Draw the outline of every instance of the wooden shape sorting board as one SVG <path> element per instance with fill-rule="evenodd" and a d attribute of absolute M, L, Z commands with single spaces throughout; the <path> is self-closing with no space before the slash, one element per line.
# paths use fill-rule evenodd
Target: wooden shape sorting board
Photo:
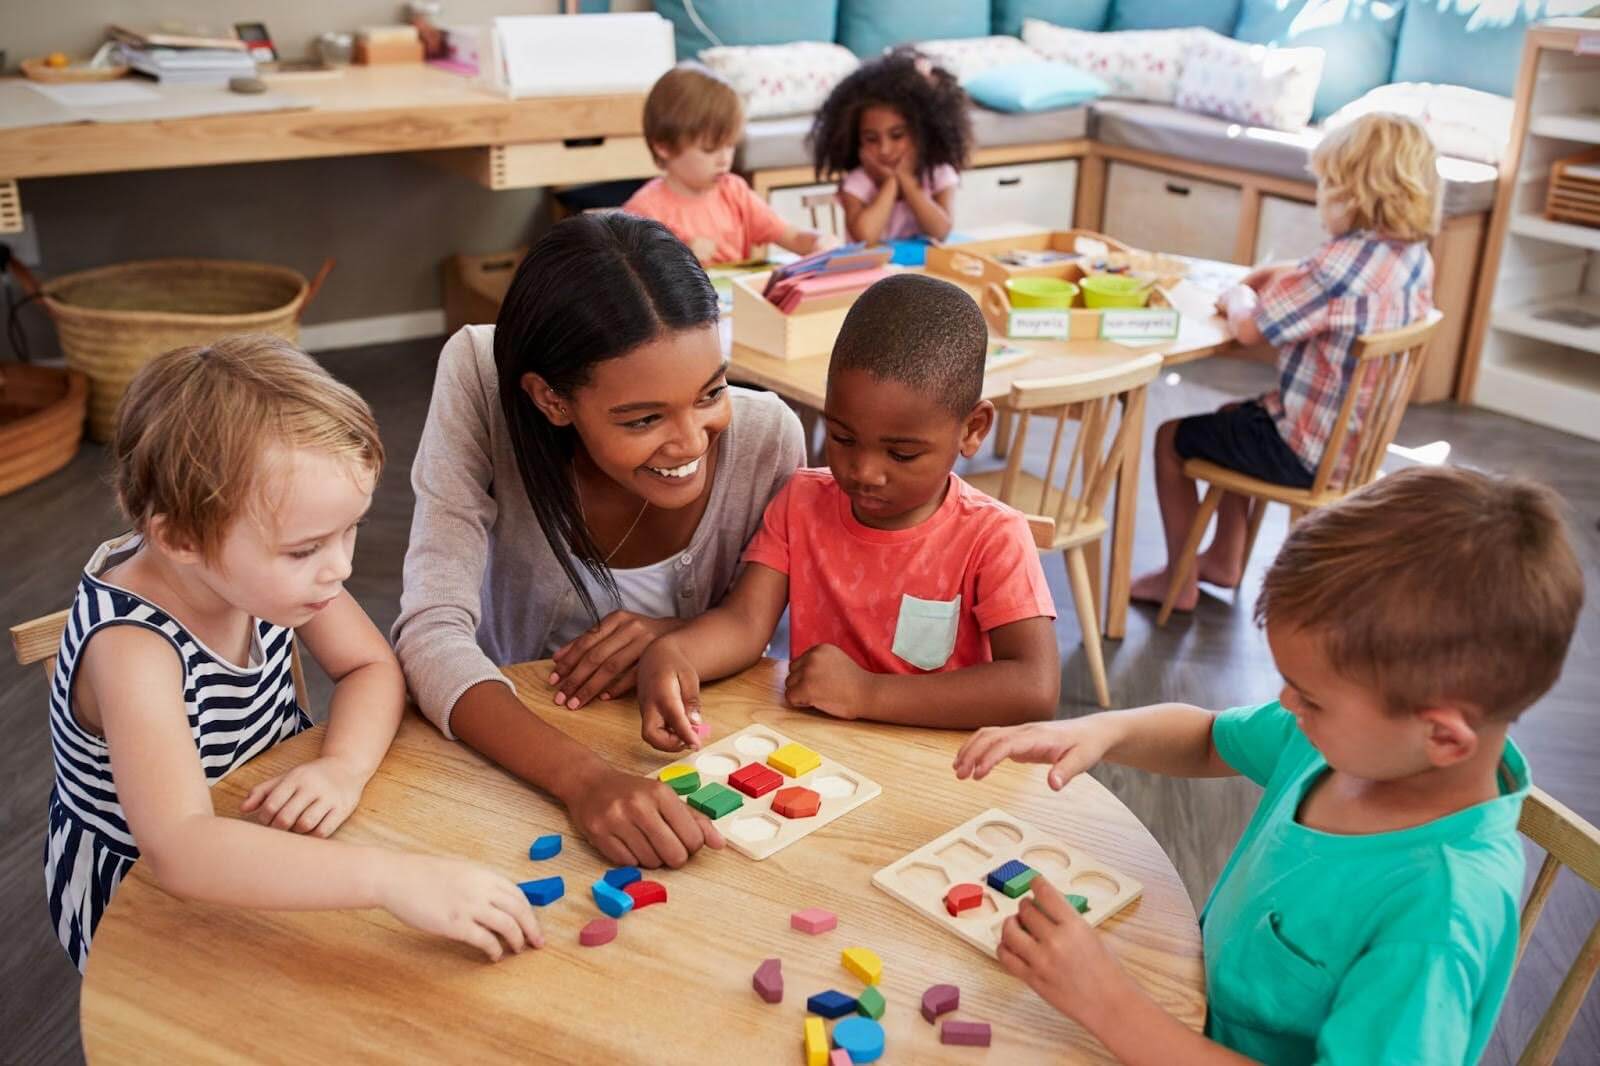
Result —
<path fill-rule="evenodd" d="M 872 879 L 876 886 L 992 956 L 996 955 L 1003 920 L 1016 913 L 1021 902 L 989 887 L 986 874 L 1010 860 L 1017 860 L 1045 875 L 1059 891 L 1085 896 L 1090 902 L 1083 919 L 1096 926 L 1140 896 L 1143 885 L 1079 850 L 1058 842 L 1002 810 L 991 808 L 878 871 Z M 955 917 L 947 911 L 943 898 L 951 886 L 963 882 L 983 885 L 983 900 Z"/>
<path fill-rule="evenodd" d="M 733 849 L 753 859 L 762 860 L 881 794 L 879 784 L 829 758 L 824 752 L 819 766 L 797 777 L 784 776 L 784 786 L 802 785 L 820 794 L 820 810 L 810 818 L 792 819 L 781 817 L 771 811 L 773 799 L 782 789 L 756 797 L 743 796 L 743 805 L 715 822 Z M 698 772 L 700 781 L 726 783 L 728 776 L 750 763 L 765 764 L 769 754 L 794 741 L 775 730 L 760 724 L 752 725 L 720 739 L 697 752 L 687 752 L 671 766 L 686 766 Z"/>

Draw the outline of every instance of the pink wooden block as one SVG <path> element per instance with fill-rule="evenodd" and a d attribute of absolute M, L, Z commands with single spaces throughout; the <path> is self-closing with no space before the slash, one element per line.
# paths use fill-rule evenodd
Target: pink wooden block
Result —
<path fill-rule="evenodd" d="M 852 1066 L 852 1060 L 848 1052 L 842 1048 L 836 1048 L 831 1052 L 829 1060 L 829 1066 Z"/>
<path fill-rule="evenodd" d="M 949 1045 L 989 1046 L 991 1042 L 991 1028 L 989 1023 L 957 1020 L 949 1020 L 942 1023 L 940 1037 L 942 1043 Z"/>
<path fill-rule="evenodd" d="M 770 958 L 763 961 L 753 975 L 752 986 L 766 1003 L 780 1003 L 783 997 L 783 983 L 780 958 Z"/>
<path fill-rule="evenodd" d="M 580 931 L 579 940 L 582 945 L 588 947 L 599 946 L 610 942 L 615 939 L 618 931 L 618 924 L 616 920 L 607 917 L 593 919 Z"/>
<path fill-rule="evenodd" d="M 791 924 L 792 928 L 814 935 L 837 928 L 837 918 L 832 912 L 819 908 L 809 908 L 791 914 Z"/>

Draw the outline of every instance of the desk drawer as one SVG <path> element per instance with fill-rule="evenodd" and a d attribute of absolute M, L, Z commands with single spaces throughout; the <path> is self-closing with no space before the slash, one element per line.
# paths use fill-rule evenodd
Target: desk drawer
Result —
<path fill-rule="evenodd" d="M 1258 228 L 1253 260 L 1255 264 L 1287 260 L 1298 260 L 1308 255 L 1328 239 L 1314 204 L 1291 200 L 1273 196 L 1262 196 Z"/>
<path fill-rule="evenodd" d="M 433 160 L 489 188 L 497 190 L 579 184 L 655 176 L 658 172 L 642 135 L 512 144 L 429 153 Z"/>
<path fill-rule="evenodd" d="M 1242 193 L 1235 187 L 1120 162 L 1111 162 L 1108 167 L 1103 228 L 1106 234 L 1137 248 L 1232 262 L 1241 211 Z"/>
<path fill-rule="evenodd" d="M 1078 160 L 1068 159 L 975 168 L 963 173 L 954 198 L 954 220 L 956 232 L 1009 223 L 1023 223 L 1047 230 L 1064 230 L 1073 227 Z"/>

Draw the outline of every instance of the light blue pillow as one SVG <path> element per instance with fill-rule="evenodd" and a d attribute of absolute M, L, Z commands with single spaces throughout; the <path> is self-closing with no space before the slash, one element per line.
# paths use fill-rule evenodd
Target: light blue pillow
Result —
<path fill-rule="evenodd" d="M 992 68 L 962 83 L 970 97 L 981 105 L 1003 112 L 1033 112 L 1077 106 L 1105 95 L 1108 87 L 1102 80 L 1066 63 L 1041 61 L 1031 63 L 1013 64 Z"/>
<path fill-rule="evenodd" d="M 736 0 L 655 0 L 656 11 L 673 22 L 677 59 L 693 59 L 702 50 L 720 44 L 728 46 L 768 45 L 804 41 L 832 42 L 835 38 L 839 0 L 784 0 L 780 2 Z M 718 41 L 708 38 L 687 11 L 690 6 Z"/>
<path fill-rule="evenodd" d="M 1530 21 L 1553 15 L 1578 13 L 1571 6 L 1554 0 L 1538 3 L 1531 18 L 1524 3 L 1490 5 L 1472 0 L 1407 0 L 1390 80 L 1396 82 L 1428 82 L 1454 84 L 1508 96 L 1513 95 L 1521 57 L 1524 33 Z"/>
<path fill-rule="evenodd" d="M 990 0 L 839 0 L 837 41 L 864 58 L 875 56 L 893 46 L 920 41 L 988 36 L 990 32 Z M 746 0 L 754 6 L 781 6 L 791 0 Z"/>
<path fill-rule="evenodd" d="M 1164 29 L 1192 27 L 1203 27 L 1231 37 L 1238 15 L 1241 0 L 1113 0 L 1107 30 Z"/>
<path fill-rule="evenodd" d="M 1024 18 L 1037 18 L 1067 28 L 1090 31 L 1098 31 L 1104 28 L 1111 0 L 993 0 L 993 34 L 1019 36 Z"/>
<path fill-rule="evenodd" d="M 1331 3 L 1326 0 L 1244 0 L 1233 36 L 1240 41 L 1289 47 L 1323 47 L 1325 62 L 1313 109 L 1313 119 L 1319 121 L 1378 86 L 1388 83 L 1403 11 L 1398 3 Z"/>

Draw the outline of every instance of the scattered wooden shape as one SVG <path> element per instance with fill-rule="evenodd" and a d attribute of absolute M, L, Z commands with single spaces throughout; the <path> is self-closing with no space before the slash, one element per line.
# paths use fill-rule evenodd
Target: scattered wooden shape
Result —
<path fill-rule="evenodd" d="M 695 770 L 691 767 L 682 765 L 673 765 L 665 768 L 659 772 L 658 779 L 664 782 L 669 782 L 678 777 L 695 774 Z"/>
<path fill-rule="evenodd" d="M 880 957 L 870 949 L 862 947 L 851 947 L 843 950 L 841 954 L 841 962 L 845 969 L 868 986 L 880 984 L 882 972 L 882 963 Z"/>
<path fill-rule="evenodd" d="M 828 1061 L 828 1066 L 851 1066 L 852 1061 L 849 1052 L 842 1048 L 835 1048 L 830 1054 Z"/>
<path fill-rule="evenodd" d="M 687 772 L 673 777 L 665 782 L 680 796 L 687 796 L 698 790 L 701 786 L 701 781 L 698 773 L 692 769 Z M 680 767 L 672 767 L 668 769 L 684 769 Z"/>
<path fill-rule="evenodd" d="M 928 988 L 923 994 L 921 1008 L 924 1018 L 931 1024 L 942 1014 L 955 1010 L 959 1005 L 960 997 L 959 988 L 951 984 L 937 984 Z"/>
<path fill-rule="evenodd" d="M 941 1024 L 940 1036 L 941 1042 L 948 1045 L 989 1046 L 991 1042 L 991 1030 L 990 1023 L 958 1020 L 947 1020 Z"/>
<path fill-rule="evenodd" d="M 1028 872 L 1030 868 L 1020 861 L 1013 859 L 1007 861 L 989 872 L 985 878 L 990 887 L 997 891 L 1005 892 L 1007 884 L 1015 878 Z M 1006 895 L 1016 898 L 1015 894 L 1009 893 Z"/>
<path fill-rule="evenodd" d="M 530 860 L 545 860 L 551 858 L 560 853 L 562 846 L 562 838 L 560 834 L 541 835 L 534 840 L 530 846 L 528 854 Z"/>
<path fill-rule="evenodd" d="M 773 799 L 771 810 L 787 819 L 802 819 L 815 816 L 821 807 L 821 797 L 814 791 L 803 786 L 792 786 L 779 790 Z"/>
<path fill-rule="evenodd" d="M 1038 871 L 1026 867 L 1022 872 L 1016 874 L 1005 882 L 1000 891 L 1009 898 L 1016 899 L 1028 892 L 1033 881 L 1038 876 Z"/>
<path fill-rule="evenodd" d="M 563 897 L 565 889 L 564 880 L 560 875 L 546 878 L 522 882 L 518 886 L 530 904 L 537 906 L 546 906 Z"/>
<path fill-rule="evenodd" d="M 751 763 L 729 775 L 728 781 L 730 785 L 751 798 L 758 798 L 779 788 L 783 781 L 782 775 L 768 767 L 757 763 Z"/>
<path fill-rule="evenodd" d="M 640 880 L 642 876 L 641 871 L 634 865 L 609 869 L 603 876 L 603 880 L 613 888 L 622 889 L 631 884 Z"/>
<path fill-rule="evenodd" d="M 595 918 L 584 926 L 579 935 L 580 944 L 587 947 L 596 947 L 610 942 L 615 939 L 618 931 L 618 923 L 614 918 Z"/>
<path fill-rule="evenodd" d="M 1081 914 L 1087 912 L 1090 908 L 1089 901 L 1085 896 L 1078 894 L 1066 894 L 1064 898 L 1072 906 Z"/>
<path fill-rule="evenodd" d="M 863 1017 L 853 1017 L 839 1021 L 833 1029 L 832 1038 L 835 1045 L 846 1050 L 852 1063 L 872 1063 L 882 1056 L 885 1043 L 884 1030 L 877 1021 Z"/>
<path fill-rule="evenodd" d="M 703 741 L 709 738 L 711 734 L 711 727 L 709 723 L 702 721 L 693 724 L 693 729 L 699 739 Z"/>
<path fill-rule="evenodd" d="M 868 985 L 857 998 L 857 1010 L 862 1016 L 876 1020 L 881 1019 L 886 1009 L 886 1002 L 881 991 L 875 985 Z"/>
<path fill-rule="evenodd" d="M 623 890 L 633 901 L 634 911 L 652 905 L 666 902 L 668 897 L 666 888 L 662 883 L 649 880 L 640 880 L 623 885 Z"/>
<path fill-rule="evenodd" d="M 613 918 L 620 918 L 634 907 L 634 902 L 631 896 L 621 890 L 614 887 L 602 879 L 593 883 L 591 887 L 592 894 L 597 905 L 604 913 Z"/>
<path fill-rule="evenodd" d="M 688 803 L 696 810 L 714 820 L 721 818 L 742 806 L 743 801 L 735 791 L 717 782 L 709 782 L 688 797 Z"/>
<path fill-rule="evenodd" d="M 820 908 L 808 908 L 791 914 L 791 928 L 813 935 L 834 929 L 837 925 L 837 916 L 831 912 Z"/>
<path fill-rule="evenodd" d="M 978 906 L 983 900 L 983 886 L 969 882 L 963 882 L 952 886 L 944 896 L 945 909 L 954 917 L 962 912 Z"/>
<path fill-rule="evenodd" d="M 795 742 L 789 742 L 775 750 L 767 757 L 767 763 L 789 777 L 797 778 L 810 773 L 821 765 L 821 757 L 814 750 Z"/>
<path fill-rule="evenodd" d="M 807 1010 L 811 1013 L 830 1019 L 834 1019 L 856 1011 L 857 1003 L 855 998 L 833 989 L 811 995 L 807 1000 Z"/>
<path fill-rule="evenodd" d="M 807 1066 L 828 1066 L 829 1049 L 826 1028 L 821 1018 L 812 1016 L 805 1019 L 804 1026 L 804 1044 Z"/>
<path fill-rule="evenodd" d="M 781 1003 L 783 996 L 783 979 L 781 971 L 781 960 L 777 958 L 770 958 L 763 961 L 752 976 L 752 987 L 763 1000 L 770 1004 Z"/>

